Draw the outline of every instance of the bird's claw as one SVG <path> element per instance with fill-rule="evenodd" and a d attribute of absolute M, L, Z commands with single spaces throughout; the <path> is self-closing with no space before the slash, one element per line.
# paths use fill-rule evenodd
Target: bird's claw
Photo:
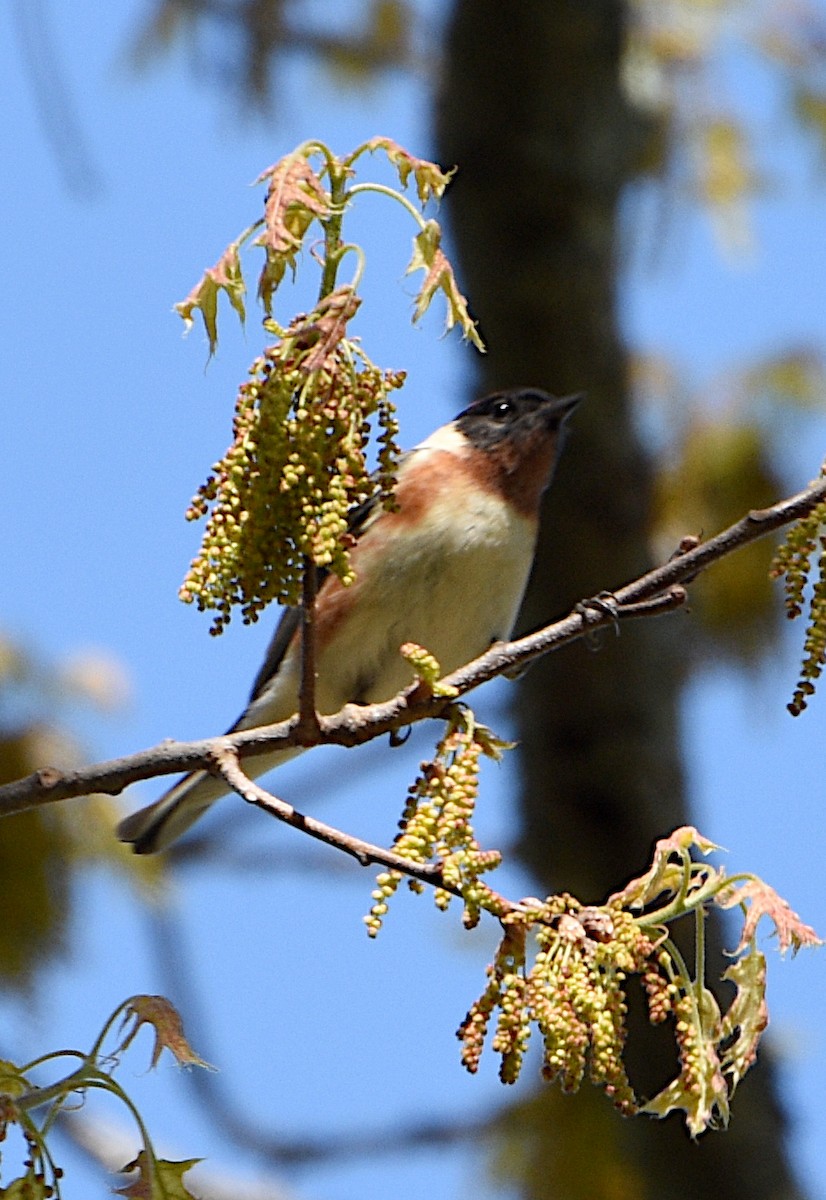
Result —
<path fill-rule="evenodd" d="M 576 605 L 574 610 L 587 621 L 589 612 L 596 612 L 602 615 L 610 617 L 615 634 L 619 636 L 620 630 L 617 600 L 609 591 L 603 591 L 596 596 L 583 600 Z M 597 629 L 586 629 L 584 640 L 589 649 L 595 651 L 601 648 L 602 642 L 602 628 Z"/>

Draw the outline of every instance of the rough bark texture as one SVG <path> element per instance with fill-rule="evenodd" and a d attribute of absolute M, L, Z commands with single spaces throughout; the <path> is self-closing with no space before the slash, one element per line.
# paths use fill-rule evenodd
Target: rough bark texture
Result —
<path fill-rule="evenodd" d="M 620 203 L 649 130 L 623 96 L 618 77 L 626 9 L 610 0 L 457 0 L 449 27 L 437 118 L 439 159 L 460 168 L 450 192 L 448 217 L 458 255 L 460 276 L 489 348 L 476 386 L 538 385 L 558 393 L 587 390 L 543 517 L 543 536 L 524 618 L 532 627 L 606 586 L 617 586 L 645 568 L 651 470 L 633 423 L 627 380 L 627 360 L 620 334 Z M 577 645 L 545 659 L 521 682 L 516 711 L 522 758 L 519 847 L 542 890 L 568 890 L 595 902 L 645 865 L 653 840 L 687 820 L 679 737 L 679 692 L 685 666 L 680 648 L 687 615 L 679 614 L 607 637 L 599 654 Z M 678 1119 L 621 1121 L 603 1098 L 544 1095 L 503 1123 L 507 1173 L 514 1172 L 527 1197 L 701 1198 L 715 1196 L 790 1199 L 801 1194 L 790 1176 L 783 1148 L 783 1125 L 765 1064 L 746 1080 L 736 1099 L 731 1130 L 690 1143 Z M 674 1068 L 650 1041 L 631 1063 L 634 1081 L 645 1095 L 663 1084 Z"/>

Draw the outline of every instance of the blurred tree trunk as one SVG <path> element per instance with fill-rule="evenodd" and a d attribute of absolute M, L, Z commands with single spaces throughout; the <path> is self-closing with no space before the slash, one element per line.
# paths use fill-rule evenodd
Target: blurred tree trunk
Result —
<path fill-rule="evenodd" d="M 448 32 L 437 118 L 439 160 L 461 167 L 450 190 L 448 213 L 462 280 L 490 351 L 480 367 L 484 389 L 515 384 L 539 385 L 557 393 L 586 390 L 543 520 L 543 538 L 526 607 L 525 625 L 537 625 L 604 587 L 618 586 L 645 568 L 651 470 L 632 420 L 626 355 L 619 329 L 620 208 L 624 188 L 633 178 L 650 130 L 622 93 L 619 76 L 626 10 L 613 0 L 456 0 Z M 679 694 L 684 668 L 681 646 L 689 617 L 680 613 L 609 634 L 597 654 L 578 644 L 543 660 L 520 684 L 516 712 L 522 767 L 519 844 L 522 856 L 544 891 L 566 889 L 595 902 L 645 867 L 653 840 L 687 820 L 679 737 Z M 700 1200 L 721 1194 L 753 1200 L 800 1197 L 784 1154 L 782 1122 L 765 1059 L 736 1095 L 731 1130 L 691 1144 L 679 1119 L 624 1121 L 588 1086 L 574 1099 L 547 1090 L 502 1119 L 502 1169 L 530 1197 Z M 632 1079 L 643 1094 L 652 1094 L 672 1075 L 673 1064 L 639 1022 L 634 1038 L 648 1040 L 631 1062 Z"/>

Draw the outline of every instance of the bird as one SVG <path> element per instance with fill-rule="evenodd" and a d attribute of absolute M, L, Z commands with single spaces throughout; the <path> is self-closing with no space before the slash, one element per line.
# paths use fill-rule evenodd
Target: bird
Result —
<path fill-rule="evenodd" d="M 567 420 L 582 398 L 581 394 L 558 397 L 532 386 L 495 391 L 478 399 L 400 458 L 392 510 L 369 500 L 351 513 L 353 582 L 346 587 L 335 574 L 320 575 L 316 603 L 316 710 L 330 716 L 349 703 L 361 705 L 389 700 L 412 682 L 410 667 L 398 651 L 405 642 L 414 642 L 431 652 L 446 675 L 511 635 L 533 564 L 542 496 L 549 484 L 562 447 Z M 218 799 L 232 790 L 221 778 L 198 769 L 174 784 L 154 803 L 124 818 L 117 836 L 141 855 L 166 849 Z M 285 608 L 252 688 L 247 707 L 228 733 L 284 721 L 297 713 L 301 668 L 301 609 Z M 254 779 L 302 751 L 298 746 L 244 758 L 244 768 Z"/>

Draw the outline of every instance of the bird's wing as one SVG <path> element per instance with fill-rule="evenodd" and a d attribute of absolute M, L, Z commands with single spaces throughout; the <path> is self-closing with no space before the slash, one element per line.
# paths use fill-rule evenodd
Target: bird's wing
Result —
<path fill-rule="evenodd" d="M 289 607 L 284 610 L 267 650 L 265 658 L 255 678 L 249 698 L 249 704 L 254 702 L 277 672 L 292 639 L 301 624 L 301 609 L 297 607 Z"/>
<path fill-rule="evenodd" d="M 278 672 L 288 648 L 301 624 L 301 607 L 289 607 L 284 610 L 268 648 L 264 661 L 254 681 L 249 700 L 250 704 L 257 700 L 266 687 Z M 348 532 L 358 539 L 365 531 L 383 511 L 379 503 L 377 493 L 367 500 L 353 507 L 348 515 Z M 318 573 L 318 586 L 319 590 L 330 572 L 322 569 Z M 415 451 L 411 450 L 401 456 L 399 462 L 399 471 Z"/>

